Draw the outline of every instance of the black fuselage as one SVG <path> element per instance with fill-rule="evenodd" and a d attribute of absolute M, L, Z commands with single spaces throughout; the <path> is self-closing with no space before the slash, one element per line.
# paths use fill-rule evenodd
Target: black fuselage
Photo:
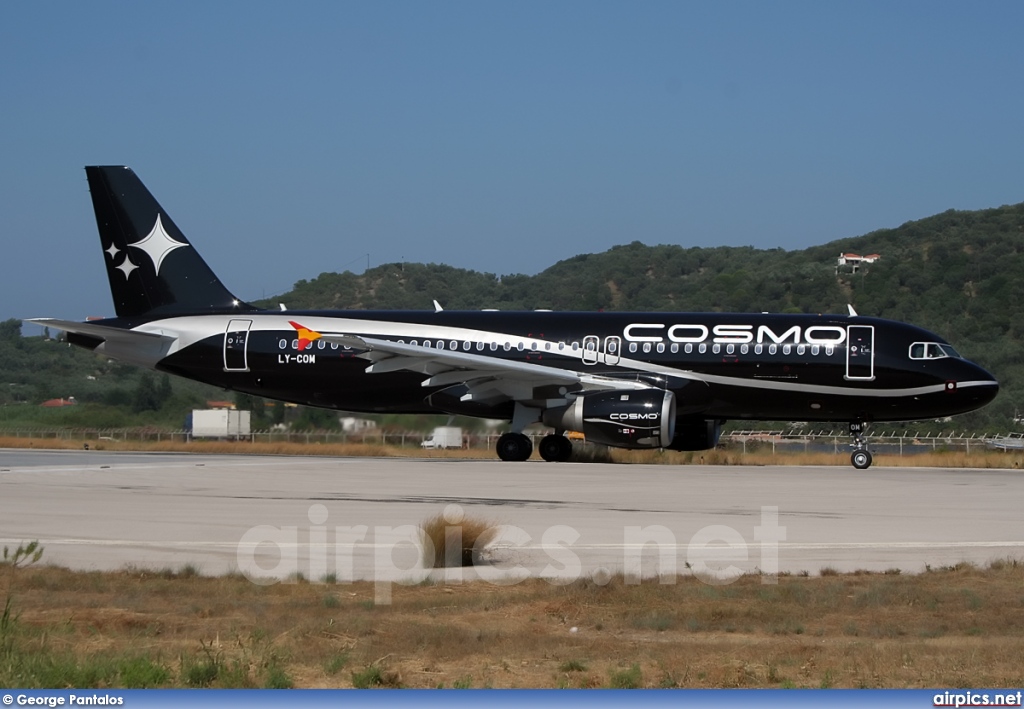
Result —
<path fill-rule="evenodd" d="M 946 343 L 940 337 L 912 325 L 872 318 L 836 316 L 750 314 L 356 311 L 290 311 L 285 313 L 265 312 L 237 315 L 232 332 L 228 316 L 196 316 L 187 320 L 210 320 L 208 334 L 157 363 L 157 368 L 215 385 L 275 399 L 351 411 L 409 413 L 442 412 L 511 419 L 507 401 L 489 408 L 442 395 L 447 387 L 421 387 L 428 375 L 412 371 L 369 373 L 359 350 L 320 340 L 300 350 L 292 320 L 314 329 L 332 330 L 448 350 L 635 381 L 639 379 L 677 393 L 680 414 L 725 419 L 849 421 L 893 421 L 935 418 L 973 410 L 992 400 L 998 388 L 993 377 L 977 365 L 957 357 L 911 359 L 910 350 L 914 343 Z M 233 337 L 240 343 L 234 350 L 225 341 Z"/>

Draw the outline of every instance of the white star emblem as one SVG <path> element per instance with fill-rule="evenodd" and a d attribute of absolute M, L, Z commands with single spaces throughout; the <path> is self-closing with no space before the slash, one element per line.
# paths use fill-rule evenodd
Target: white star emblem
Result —
<path fill-rule="evenodd" d="M 147 236 L 139 241 L 129 245 L 145 252 L 150 258 L 158 275 L 163 260 L 168 254 L 175 249 L 188 246 L 188 244 L 176 241 L 166 232 L 162 224 L 161 215 L 158 213 L 153 229 Z"/>
<path fill-rule="evenodd" d="M 112 242 L 109 248 L 105 250 L 110 256 L 112 261 L 120 251 L 113 242 Z"/>
<path fill-rule="evenodd" d="M 129 276 L 132 271 L 138 268 L 135 264 L 131 262 L 129 257 L 126 257 L 120 266 L 115 267 L 124 273 L 127 281 Z"/>

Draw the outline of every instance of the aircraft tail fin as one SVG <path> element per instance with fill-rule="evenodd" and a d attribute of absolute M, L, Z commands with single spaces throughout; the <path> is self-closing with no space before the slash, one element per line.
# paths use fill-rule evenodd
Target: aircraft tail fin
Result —
<path fill-rule="evenodd" d="M 130 168 L 122 166 L 89 166 L 86 171 L 116 313 L 120 317 L 134 317 L 151 314 L 177 314 L 215 312 L 243 312 L 255 309 L 236 298 L 228 291 L 141 181 Z"/>

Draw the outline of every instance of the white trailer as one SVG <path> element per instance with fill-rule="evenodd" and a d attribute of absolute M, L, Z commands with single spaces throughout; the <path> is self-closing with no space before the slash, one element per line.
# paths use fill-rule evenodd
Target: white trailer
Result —
<path fill-rule="evenodd" d="M 249 437 L 251 433 L 251 412 L 247 410 L 214 409 L 210 410 L 192 410 L 192 438 L 234 438 Z"/>
<path fill-rule="evenodd" d="M 421 443 L 421 447 L 425 449 L 435 449 L 462 448 L 463 444 L 463 437 L 461 427 L 442 426 L 444 427 L 436 427 L 428 438 Z"/>

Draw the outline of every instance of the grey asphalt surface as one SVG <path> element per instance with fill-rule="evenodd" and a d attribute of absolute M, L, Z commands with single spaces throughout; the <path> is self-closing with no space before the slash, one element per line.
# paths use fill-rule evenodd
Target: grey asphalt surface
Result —
<path fill-rule="evenodd" d="M 257 579 L 283 578 L 297 571 L 314 580 L 333 573 L 340 579 L 413 579 L 420 577 L 411 527 L 438 513 L 463 513 L 501 525 L 497 539 L 482 555 L 490 563 L 477 572 L 508 579 L 524 574 L 563 578 L 620 571 L 648 576 L 663 572 L 703 570 L 722 579 L 738 571 L 805 571 L 897 568 L 909 572 L 966 561 L 982 564 L 997 558 L 1024 558 L 1024 475 L 1021 471 L 901 468 L 687 466 L 514 463 L 479 461 L 237 456 L 0 450 L 0 543 L 8 545 L 39 538 L 45 548 L 44 561 L 77 569 L 173 568 L 191 564 L 207 575 L 239 570 Z M 462 572 L 448 571 L 451 581 Z"/>

